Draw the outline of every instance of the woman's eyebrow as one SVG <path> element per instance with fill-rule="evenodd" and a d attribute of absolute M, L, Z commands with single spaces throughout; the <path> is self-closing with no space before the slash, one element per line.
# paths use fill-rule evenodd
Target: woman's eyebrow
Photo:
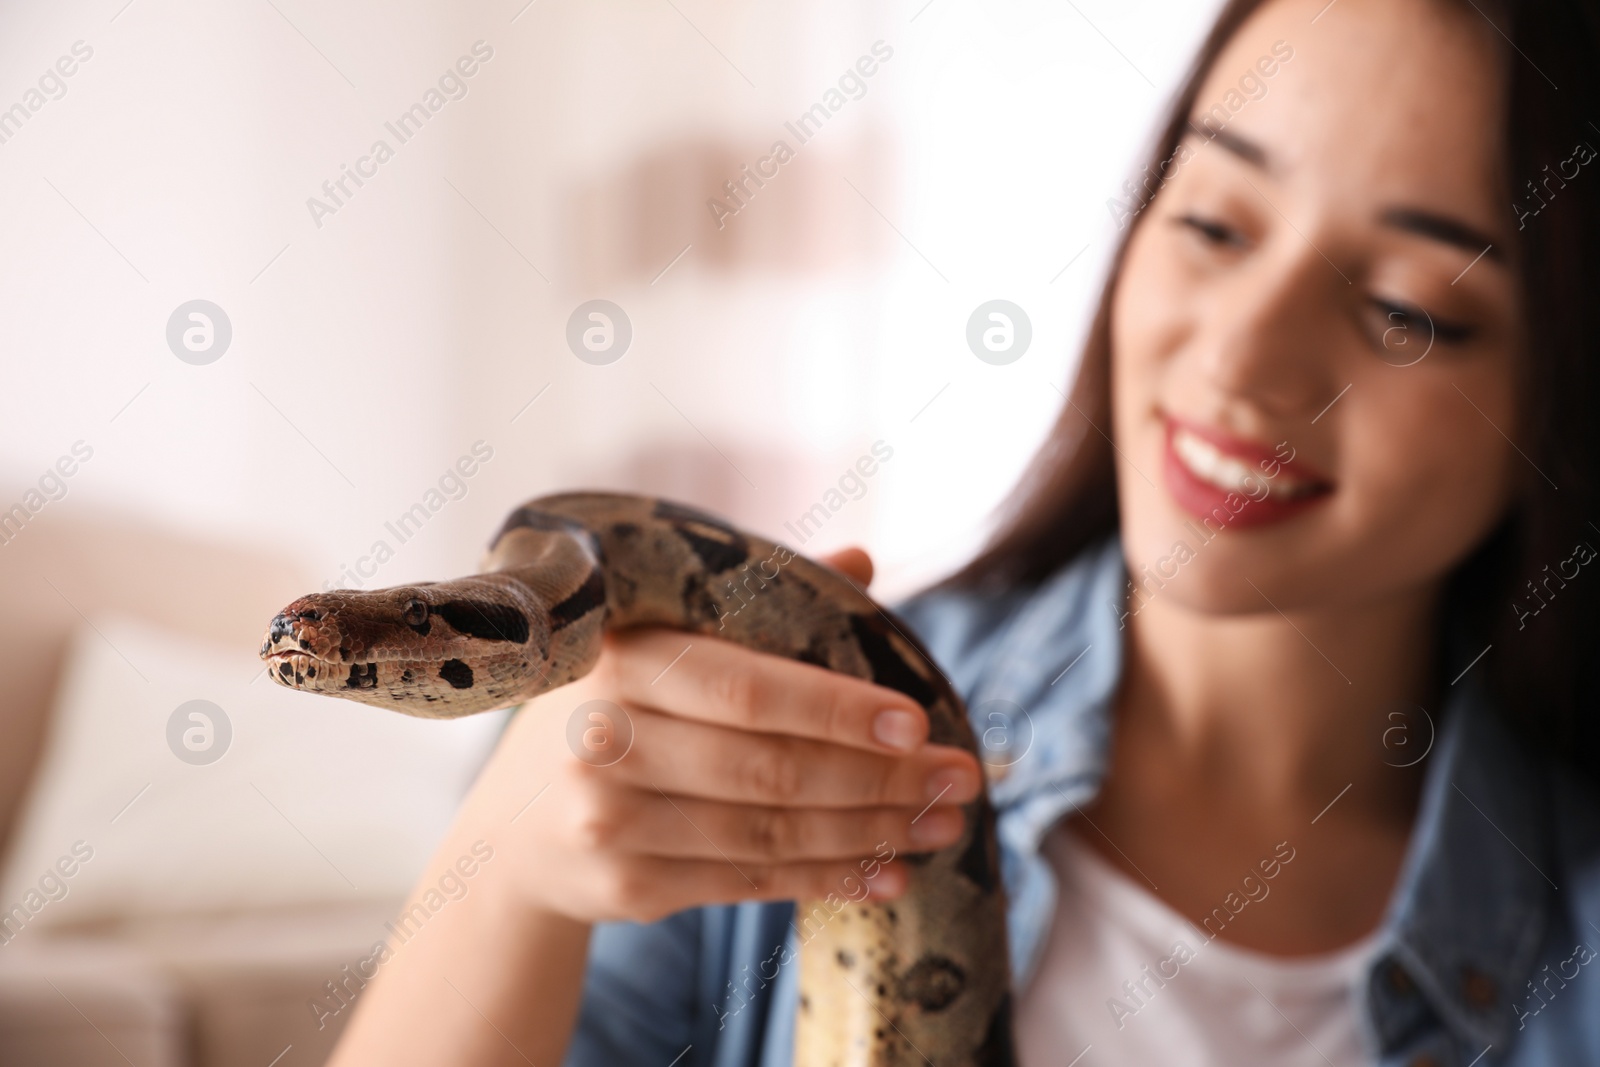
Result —
<path fill-rule="evenodd" d="M 1265 148 L 1253 141 L 1215 126 L 1205 119 L 1198 121 L 1190 120 L 1188 125 L 1191 132 L 1202 139 L 1217 144 L 1243 161 L 1263 171 L 1271 171 L 1270 158 Z"/>
<path fill-rule="evenodd" d="M 1379 219 L 1384 225 L 1412 233 L 1501 262 L 1504 258 L 1498 245 L 1485 233 L 1457 219 L 1417 208 L 1393 207 L 1383 211 Z"/>

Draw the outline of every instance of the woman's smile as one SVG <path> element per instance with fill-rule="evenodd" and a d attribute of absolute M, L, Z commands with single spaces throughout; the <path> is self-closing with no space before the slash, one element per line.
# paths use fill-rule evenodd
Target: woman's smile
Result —
<path fill-rule="evenodd" d="M 1162 414 L 1165 437 L 1163 472 L 1168 491 L 1179 506 L 1196 518 L 1211 519 L 1219 526 L 1248 527 L 1283 521 L 1328 497 L 1334 490 L 1333 482 L 1294 459 L 1294 451 L 1287 440 L 1272 446 L 1239 438 L 1214 427 Z"/>

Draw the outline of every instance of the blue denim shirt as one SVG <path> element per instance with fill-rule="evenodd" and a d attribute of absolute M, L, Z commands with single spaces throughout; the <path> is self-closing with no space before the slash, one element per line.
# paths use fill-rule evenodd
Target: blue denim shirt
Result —
<path fill-rule="evenodd" d="M 1600 803 L 1586 786 L 1521 744 L 1496 716 L 1472 669 L 1452 685 L 1428 754 L 1420 809 L 1361 997 L 1362 1027 L 1373 1061 L 1385 1065 L 1600 1064 Z M 1113 537 L 1074 560 L 1037 588 L 993 598 L 948 591 L 921 594 L 898 606 L 967 701 L 975 731 L 1004 727 L 1004 760 L 988 754 L 1009 905 L 1008 924 L 1014 986 L 1023 989 L 1045 944 L 1057 896 L 1054 875 L 1039 846 L 1056 820 L 1094 799 L 1107 766 L 1111 702 L 1122 667 L 1121 607 L 1127 582 L 1119 541 Z M 594 931 L 577 1029 L 565 1063 L 574 1067 L 790 1067 L 798 967 L 779 965 L 781 946 L 797 951 L 790 902 L 695 908 L 649 924 L 603 923 Z M 1426 743 L 1426 725 L 1418 722 L 1416 744 Z M 1451 675 L 1478 651 L 1466 650 Z"/>

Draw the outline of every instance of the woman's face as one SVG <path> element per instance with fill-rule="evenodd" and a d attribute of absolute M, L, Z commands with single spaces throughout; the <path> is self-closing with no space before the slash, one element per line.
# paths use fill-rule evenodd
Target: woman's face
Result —
<path fill-rule="evenodd" d="M 1514 222 L 1500 170 L 1501 75 L 1494 29 L 1469 6 L 1431 0 L 1274 1 L 1242 27 L 1211 70 L 1191 115 L 1193 126 L 1131 239 L 1112 310 L 1112 396 L 1123 540 L 1130 576 L 1149 595 L 1209 614 L 1301 609 L 1369 602 L 1435 584 L 1492 530 L 1522 480 L 1550 489 L 1518 451 L 1512 374 L 1519 343 L 1517 294 L 1507 257 Z"/>

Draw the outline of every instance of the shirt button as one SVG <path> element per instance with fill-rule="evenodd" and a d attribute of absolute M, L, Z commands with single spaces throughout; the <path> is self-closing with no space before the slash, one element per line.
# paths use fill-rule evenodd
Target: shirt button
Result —
<path fill-rule="evenodd" d="M 1461 983 L 1462 993 L 1468 1004 L 1478 1011 L 1485 1011 L 1493 1006 L 1497 998 L 1497 985 L 1485 972 L 1471 966 L 1463 967 Z"/>

